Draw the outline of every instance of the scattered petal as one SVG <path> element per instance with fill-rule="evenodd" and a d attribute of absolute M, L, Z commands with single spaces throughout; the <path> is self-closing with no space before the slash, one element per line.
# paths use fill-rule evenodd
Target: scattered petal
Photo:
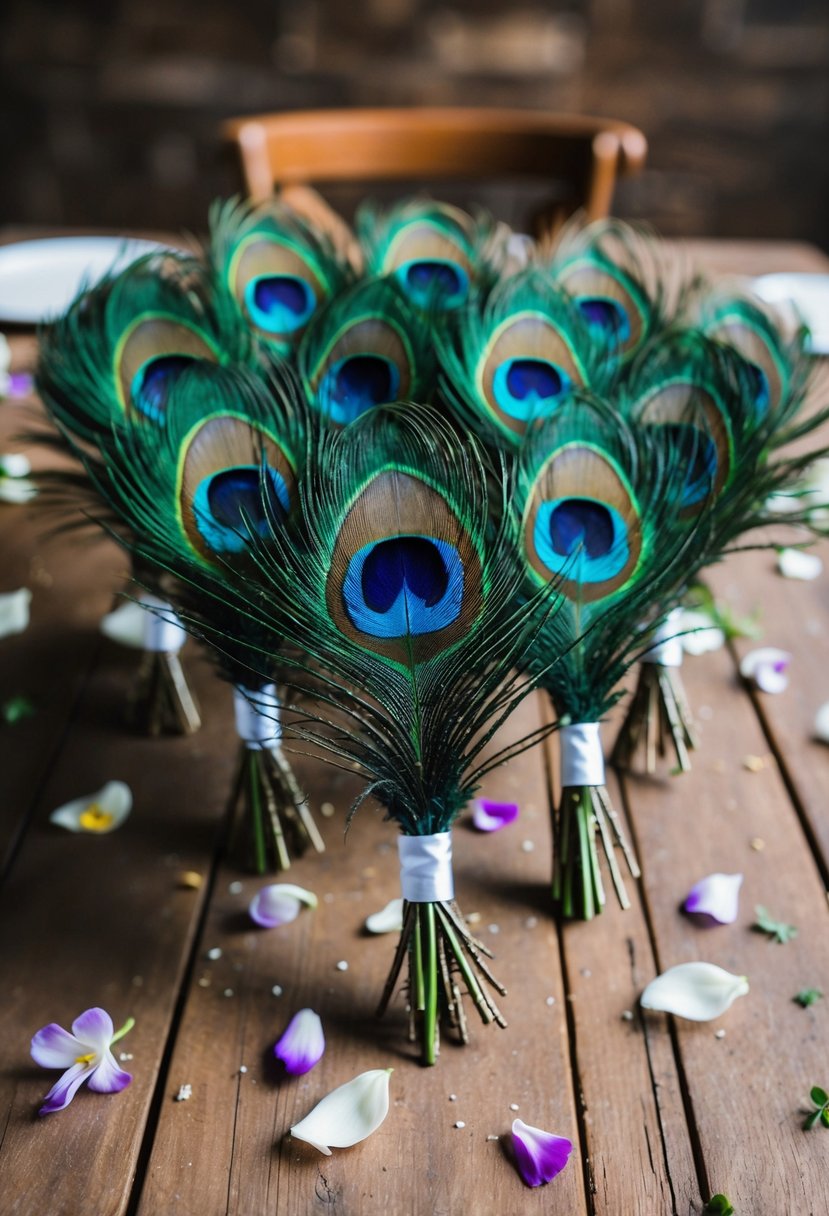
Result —
<path fill-rule="evenodd" d="M 389 1106 L 389 1079 L 393 1069 L 378 1069 L 365 1072 L 332 1091 L 318 1103 L 308 1115 L 290 1130 L 293 1137 L 307 1142 L 328 1156 L 332 1147 L 342 1148 L 351 1146 L 363 1140 L 377 1129 L 387 1117 Z"/>
<path fill-rule="evenodd" d="M 747 977 L 734 975 L 716 965 L 704 962 L 693 962 L 678 965 L 666 971 L 648 984 L 639 1001 L 643 1008 L 670 1013 L 695 1021 L 707 1021 L 719 1016 L 729 1008 L 736 998 L 749 992 Z"/>
<path fill-rule="evenodd" d="M 403 898 L 394 898 L 382 910 L 367 917 L 365 923 L 366 930 L 373 934 L 380 934 L 402 931 L 403 923 Z"/>
<path fill-rule="evenodd" d="M 174 1100 L 178 1102 L 190 1100 L 192 1096 L 192 1085 L 189 1083 L 185 1083 L 180 1086 Z"/>
<path fill-rule="evenodd" d="M 683 650 L 690 655 L 695 656 L 720 649 L 725 643 L 725 633 L 715 622 L 711 615 L 702 611 L 683 609 L 677 621 L 677 632 L 681 632 Z"/>
<path fill-rule="evenodd" d="M 31 464 L 27 457 L 21 453 L 8 453 L 0 455 L 0 477 L 5 476 L 11 478 L 23 478 L 28 477 L 31 472 Z"/>
<path fill-rule="evenodd" d="M 296 919 L 303 905 L 313 908 L 317 906 L 317 897 L 311 892 L 295 885 L 277 883 L 263 887 L 254 897 L 249 906 L 249 915 L 254 922 L 262 927 L 269 928 L 288 923 Z"/>
<path fill-rule="evenodd" d="M 787 578 L 806 581 L 811 581 L 819 577 L 823 569 L 823 563 L 819 556 L 797 549 L 785 548 L 778 551 L 777 568 L 780 574 Z"/>
<path fill-rule="evenodd" d="M 0 454 L 0 501 L 16 504 L 25 503 L 37 495 L 37 486 L 28 478 L 32 468 L 26 455 L 18 453 Z"/>
<path fill-rule="evenodd" d="M 103 617 L 99 627 L 104 636 L 119 644 L 138 649 L 144 648 L 147 621 L 146 610 L 137 602 L 128 600 Z"/>
<path fill-rule="evenodd" d="M 549 1182 L 564 1169 L 574 1146 L 569 1139 L 552 1134 L 526 1124 L 518 1117 L 512 1124 L 512 1143 L 518 1170 L 524 1182 L 532 1188 Z"/>
<path fill-rule="evenodd" d="M 514 803 L 502 803 L 482 798 L 474 800 L 472 820 L 474 827 L 480 832 L 492 832 L 497 831 L 514 822 L 519 817 L 519 806 Z"/>
<path fill-rule="evenodd" d="M 735 922 L 738 915 L 739 893 L 743 880 L 743 874 L 734 874 L 714 873 L 696 883 L 691 889 L 683 905 L 686 912 L 707 915 L 722 924 L 730 924 Z"/>
<path fill-rule="evenodd" d="M 28 626 L 30 618 L 30 605 L 32 597 L 31 591 L 26 588 L 22 588 L 17 591 L 4 594 L 0 594 L 0 638 L 23 632 Z"/>
<path fill-rule="evenodd" d="M 814 735 L 816 739 L 825 743 L 829 743 L 829 702 L 825 702 L 819 709 L 816 714 L 814 722 Z"/>
<path fill-rule="evenodd" d="M 63 1074 L 48 1093 L 38 1113 L 44 1115 L 64 1109 L 71 1101 L 82 1084 L 87 1081 L 91 1090 L 103 1093 L 121 1092 L 131 1081 L 132 1076 L 119 1068 L 111 1051 L 112 1044 L 124 1036 L 135 1023 L 131 1017 L 118 1032 L 114 1032 L 111 1018 L 104 1010 L 96 1007 L 85 1011 L 73 1022 L 71 1033 L 54 1023 L 45 1026 L 32 1037 L 31 1054 L 36 1063 L 44 1067 L 65 1069 Z"/>
<path fill-rule="evenodd" d="M 73 832 L 100 834 L 111 832 L 121 826 L 132 810 L 132 793 L 129 786 L 120 780 L 109 781 L 99 792 L 70 801 L 54 811 L 49 817 L 50 822 Z"/>
<path fill-rule="evenodd" d="M 293 1016 L 285 1031 L 274 1047 L 274 1055 L 283 1062 L 288 1073 L 295 1076 L 305 1074 L 317 1064 L 325 1051 L 325 1042 L 321 1020 L 313 1010 L 307 1008 L 301 1010 Z"/>
<path fill-rule="evenodd" d="M 784 691 L 788 684 L 788 668 L 791 662 L 792 656 L 789 652 L 771 647 L 761 647 L 749 651 L 740 662 L 740 673 L 746 679 L 752 682 L 762 691 L 775 694 Z"/>

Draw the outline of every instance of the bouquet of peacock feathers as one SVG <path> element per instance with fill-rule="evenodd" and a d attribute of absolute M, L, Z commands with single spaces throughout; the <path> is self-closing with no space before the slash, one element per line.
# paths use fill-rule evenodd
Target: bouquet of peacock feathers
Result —
<path fill-rule="evenodd" d="M 239 319 L 231 303 L 213 292 L 203 266 L 193 258 L 165 254 L 146 257 L 80 295 L 68 310 L 41 334 L 37 387 L 55 423 L 80 451 L 105 453 L 127 426 L 144 427 L 148 436 L 164 418 L 171 389 L 184 370 L 195 365 L 257 365 L 256 350 L 247 327 Z M 193 731 L 201 721 L 178 655 L 186 636 L 170 607 L 162 577 L 142 564 L 133 568 L 141 602 L 147 605 L 144 634 L 144 656 L 130 700 L 131 715 L 150 734 Z M 85 476 L 66 472 L 53 479 L 47 488 L 53 495 L 83 490 Z"/>
<path fill-rule="evenodd" d="M 221 594 L 267 633 L 292 645 L 290 683 L 301 695 L 291 730 L 296 737 L 312 742 L 334 763 L 361 774 L 366 784 L 353 809 L 371 795 L 400 827 L 399 849 L 404 907 L 403 929 L 379 1009 L 387 1007 L 402 968 L 407 967 L 412 1036 L 419 1038 L 424 1062 L 435 1062 L 441 1021 L 467 1040 L 461 990 L 465 988 L 483 1020 L 505 1025 L 493 994 L 504 991 L 489 969 L 486 948 L 472 937 L 455 901 L 451 859 L 451 828 L 486 772 L 536 742 L 549 727 L 493 751 L 492 736 L 536 681 L 514 673 L 551 608 L 553 593 L 545 587 L 528 601 L 518 599 L 524 579 L 517 557 L 517 519 L 511 505 L 511 484 L 503 468 L 489 470 L 474 439 L 461 437 L 430 408 L 410 405 L 373 409 L 341 431 L 323 430 L 309 452 L 300 486 L 301 514 L 263 536 L 251 531 L 250 546 L 256 569 L 231 578 Z M 489 513 L 492 481 L 502 488 L 497 525 Z"/>

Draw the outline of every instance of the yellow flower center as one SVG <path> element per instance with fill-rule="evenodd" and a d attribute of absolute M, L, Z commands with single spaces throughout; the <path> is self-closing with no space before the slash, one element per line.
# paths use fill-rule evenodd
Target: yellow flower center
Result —
<path fill-rule="evenodd" d="M 75 1062 L 79 1064 L 88 1065 L 94 1060 L 96 1052 L 91 1052 L 89 1054 L 77 1057 Z"/>
<path fill-rule="evenodd" d="M 114 823 L 114 814 L 104 811 L 98 803 L 90 803 L 79 816 L 79 824 L 82 829 L 92 832 L 104 832 Z"/>

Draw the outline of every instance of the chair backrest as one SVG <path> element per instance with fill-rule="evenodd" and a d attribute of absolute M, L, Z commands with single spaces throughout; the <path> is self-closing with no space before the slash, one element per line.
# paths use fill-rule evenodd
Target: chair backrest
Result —
<path fill-rule="evenodd" d="M 623 122 L 586 116 L 491 108 L 413 108 L 407 109 L 355 109 L 303 111 L 256 115 L 225 121 L 222 134 L 238 146 L 248 194 L 255 201 L 264 200 L 276 190 L 319 183 L 376 181 L 523 178 L 546 179 L 559 188 L 554 199 L 536 216 L 539 229 L 550 229 L 579 207 L 593 220 L 608 214 L 616 178 L 640 170 L 647 154 L 647 141 L 640 130 Z"/>

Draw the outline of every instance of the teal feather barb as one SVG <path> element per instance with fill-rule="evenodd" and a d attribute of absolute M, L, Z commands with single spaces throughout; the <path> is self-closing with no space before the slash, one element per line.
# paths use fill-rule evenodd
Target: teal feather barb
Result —
<path fill-rule="evenodd" d="M 366 273 L 371 276 L 393 276 L 412 303 L 427 312 L 449 311 L 463 306 L 474 292 L 489 293 L 505 263 L 508 230 L 483 211 L 470 215 L 458 207 L 424 198 L 402 200 L 386 210 L 367 202 L 361 205 L 356 215 L 356 231 L 363 250 Z"/>
<path fill-rule="evenodd" d="M 345 255 L 335 247 L 330 238 L 291 208 L 275 200 L 254 208 L 235 199 L 211 207 L 209 258 L 217 284 L 222 286 L 257 336 L 281 356 L 290 355 L 316 311 L 355 281 L 355 272 Z"/>
<path fill-rule="evenodd" d="M 394 280 L 367 280 L 341 293 L 312 319 L 298 348 L 297 365 L 306 396 L 317 412 L 342 427 L 373 406 L 401 401 L 427 401 L 433 393 L 436 376 L 432 331 L 423 315 L 412 307 Z"/>

